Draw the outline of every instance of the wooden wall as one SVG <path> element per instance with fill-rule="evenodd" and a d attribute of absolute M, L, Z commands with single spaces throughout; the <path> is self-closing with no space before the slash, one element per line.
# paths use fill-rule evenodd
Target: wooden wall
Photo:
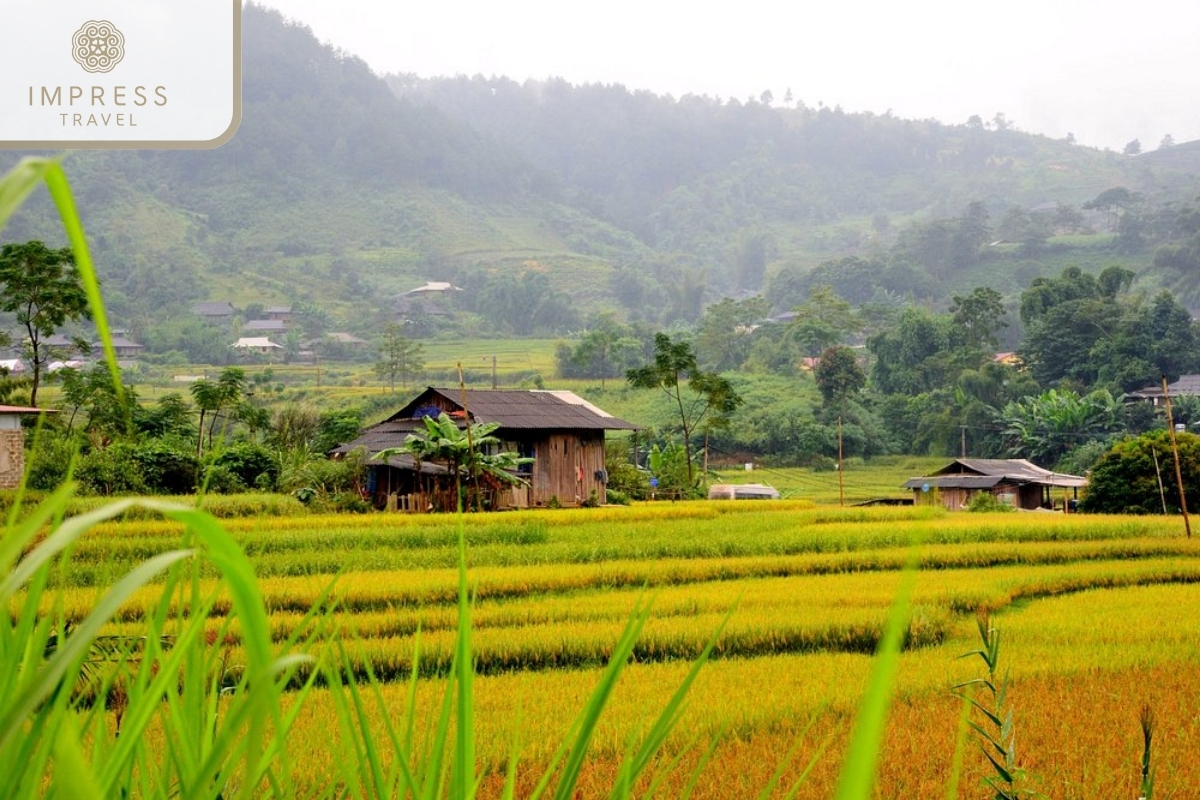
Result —
<path fill-rule="evenodd" d="M 604 471 L 604 431 L 577 431 L 551 434 L 534 441 L 534 462 L 528 503 L 533 506 L 546 506 L 554 496 L 562 506 L 578 506 L 588 499 L 594 490 L 600 504 L 605 503 L 606 483 L 596 478 L 596 473 Z"/>

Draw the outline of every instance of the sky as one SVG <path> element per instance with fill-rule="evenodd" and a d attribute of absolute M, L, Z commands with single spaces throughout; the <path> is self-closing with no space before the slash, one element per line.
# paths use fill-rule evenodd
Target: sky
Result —
<path fill-rule="evenodd" d="M 397 0 L 257 0 L 310 27 L 317 38 L 362 58 L 378 73 L 405 72 L 421 76 L 500 75 L 519 81 L 559 76 L 573 83 L 615 83 L 677 97 L 688 94 L 744 100 L 769 90 L 780 105 L 788 89 L 804 104 L 960 124 L 973 114 L 990 121 L 999 112 L 1019 130 L 1060 138 L 1072 133 L 1079 144 L 1119 150 L 1136 138 L 1144 150 L 1154 150 L 1168 133 L 1178 143 L 1200 139 L 1200 4 L 1194 0 L 1149 0 L 1139 3 L 1106 0 L 1010 0 L 985 4 L 963 0 L 831 0 L 811 2 L 628 0 L 582 3 L 565 0 L 459 0 L 452 2 Z"/>

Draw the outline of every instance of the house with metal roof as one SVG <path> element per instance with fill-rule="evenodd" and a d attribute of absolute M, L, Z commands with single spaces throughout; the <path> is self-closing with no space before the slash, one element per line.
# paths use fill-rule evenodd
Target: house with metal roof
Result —
<path fill-rule="evenodd" d="M 1168 384 L 1167 391 L 1170 397 L 1174 398 L 1182 396 L 1200 396 L 1200 374 L 1181 375 L 1176 381 Z M 1154 406 L 1164 405 L 1164 391 L 1161 383 L 1151 383 L 1139 389 L 1126 393 L 1123 397 L 1128 400 L 1150 401 Z"/>
<path fill-rule="evenodd" d="M 1088 482 L 1085 477 L 1051 472 L 1023 459 L 980 459 L 960 458 L 928 476 L 911 478 L 903 486 L 913 491 L 914 505 L 940 503 L 950 510 L 964 509 L 977 493 L 986 492 L 1017 509 L 1028 510 L 1054 507 L 1055 503 L 1078 499 L 1078 490 Z"/>
<path fill-rule="evenodd" d="M 592 498 L 604 504 L 608 477 L 604 459 L 604 432 L 611 430 L 637 430 L 637 426 L 615 417 L 569 391 L 535 390 L 469 390 L 429 387 L 387 419 L 366 429 L 359 437 L 334 449 L 330 455 L 340 458 L 361 447 L 368 454 L 368 488 L 380 506 L 393 504 L 388 496 L 435 493 L 431 488 L 453 480 L 441 465 L 415 464 L 410 457 L 391 457 L 385 462 L 373 457 L 383 449 L 402 446 L 409 435 L 425 432 L 424 418 L 446 414 L 462 428 L 474 423 L 496 423 L 500 426 L 493 435 L 503 441 L 500 450 L 535 459 L 517 474 L 527 483 L 496 494 L 493 507 L 504 508 L 554 505 L 578 506 Z M 409 499 L 400 501 L 399 506 L 425 508 L 436 503 Z"/>

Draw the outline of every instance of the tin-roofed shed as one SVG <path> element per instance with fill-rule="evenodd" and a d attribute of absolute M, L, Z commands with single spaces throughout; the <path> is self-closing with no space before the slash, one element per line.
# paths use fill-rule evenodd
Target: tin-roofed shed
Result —
<path fill-rule="evenodd" d="M 937 501 L 950 510 L 964 509 L 977 493 L 987 492 L 1018 509 L 1029 510 L 1052 507 L 1061 494 L 1056 496 L 1055 490 L 1059 490 L 1073 500 L 1078 498 L 1078 489 L 1086 485 L 1087 481 L 1085 477 L 1051 472 L 1023 459 L 979 459 L 959 458 L 929 476 L 911 478 L 903 486 L 913 490 L 915 504 L 926 504 Z"/>

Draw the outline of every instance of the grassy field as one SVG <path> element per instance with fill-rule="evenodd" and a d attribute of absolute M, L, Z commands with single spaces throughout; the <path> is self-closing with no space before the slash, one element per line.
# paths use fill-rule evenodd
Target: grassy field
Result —
<path fill-rule="evenodd" d="M 477 752 L 485 770 L 480 796 L 500 797 L 503 767 L 518 734 L 522 756 L 516 796 L 526 796 L 599 675 L 633 608 L 649 600 L 653 612 L 596 734 L 577 797 L 605 797 L 625 752 L 683 679 L 689 665 L 729 614 L 728 623 L 662 758 L 679 758 L 680 767 L 661 794 L 680 797 L 687 772 L 715 736 L 719 739 L 692 797 L 755 797 L 790 750 L 784 784 L 822 752 L 798 797 L 831 798 L 850 727 L 887 614 L 914 542 L 919 572 L 881 763 L 880 797 L 942 797 L 955 752 L 960 705 L 950 694 L 952 684 L 980 674 L 976 662 L 956 658 L 976 645 L 974 610 L 989 608 L 1002 632 L 1021 764 L 1032 774 L 1030 786 L 1054 798 L 1136 797 L 1141 749 L 1138 709 L 1148 702 L 1158 715 L 1157 796 L 1185 797 L 1200 783 L 1200 767 L 1192 756 L 1200 742 L 1200 593 L 1200 545 L 1184 537 L 1181 522 L 1164 518 L 953 514 L 930 508 L 843 509 L 794 500 L 775 503 L 680 503 L 453 517 L 391 515 L 231 519 L 224 524 L 253 559 L 276 648 L 306 629 L 306 614 L 326 607 L 319 633 L 299 645 L 317 664 L 342 661 L 347 674 L 382 682 L 358 713 L 380 738 L 414 695 L 419 737 L 435 714 L 456 638 L 456 544 L 461 523 L 467 540 L 473 607 Z M 63 594 L 44 608 L 68 620 L 81 620 L 103 588 L 134 564 L 179 545 L 177 522 L 134 521 L 99 525 L 75 546 L 71 565 L 51 579 Z M 316 688 L 306 696 L 289 737 L 291 776 L 304 796 L 348 779 L 344 754 L 353 736 L 330 689 Z M 215 574 L 204 572 L 199 588 L 216 593 L 208 628 L 224 664 L 245 661 L 243 630 Z M 165 612 L 152 585 L 134 595 L 105 633 L 137 634 L 148 614 Z M 987 766 L 977 747 L 966 747 L 961 797 L 978 797 Z M 922 464 L 899 461 L 875 479 L 878 488 Z M 792 470 L 778 475 L 781 488 L 804 487 L 811 476 Z M 419 636 L 421 678 L 410 685 Z"/>

